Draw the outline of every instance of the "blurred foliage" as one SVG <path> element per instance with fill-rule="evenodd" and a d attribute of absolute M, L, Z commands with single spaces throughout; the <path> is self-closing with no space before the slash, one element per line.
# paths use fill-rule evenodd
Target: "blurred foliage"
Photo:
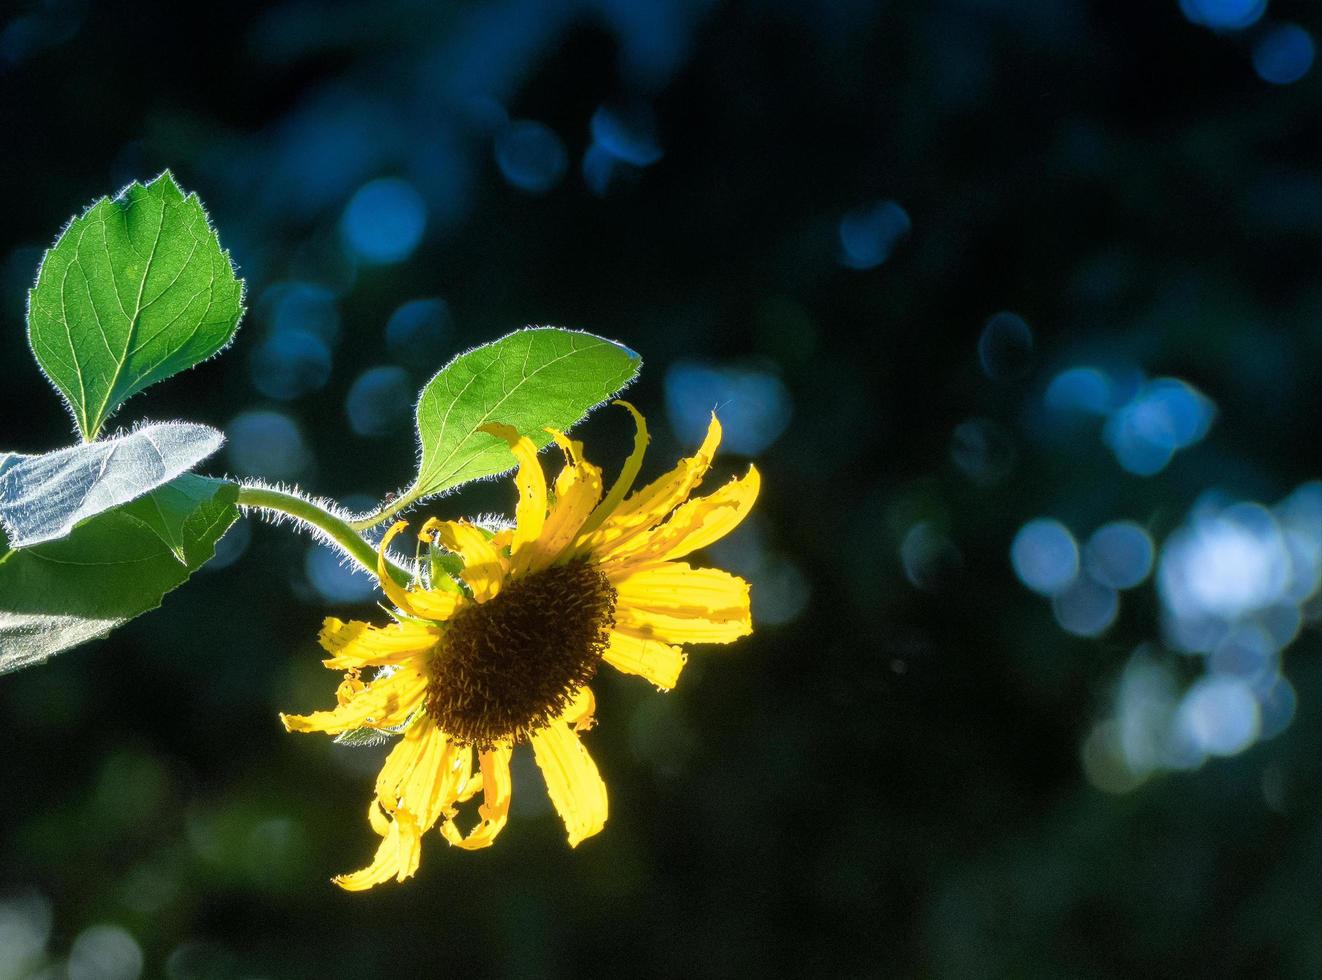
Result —
<path fill-rule="evenodd" d="M 673 2 L 646 0 L 230 4 L 166 13 L 141 4 L 40 0 L 7 12 L 0 26 L 0 170 L 10 191 L 0 252 L 0 451 L 34 452 L 70 441 L 70 422 L 27 354 L 22 307 L 40 255 L 70 211 L 114 186 L 170 168 L 204 199 L 249 288 L 250 310 L 229 353 L 135 399 L 137 415 L 201 421 L 227 429 L 231 472 L 291 480 L 355 506 L 406 485 L 415 459 L 408 398 L 451 354 L 530 322 L 576 327 L 621 340 L 647 360 L 631 396 L 654 423 L 653 472 L 687 446 L 691 413 L 724 401 L 745 420 L 719 480 L 756 452 L 765 483 L 758 514 L 720 557 L 753 580 L 759 632 L 732 648 L 696 652 L 674 694 L 607 678 L 590 744 L 613 795 L 606 833 L 570 852 L 529 763 L 515 773 L 514 820 L 493 850 L 461 855 L 434 838 L 417 881 L 364 895 L 341 894 L 327 878 L 367 859 L 361 802 L 382 751 L 283 735 L 275 712 L 322 704 L 329 690 L 313 639 L 324 614 L 374 615 L 371 593 L 333 580 L 307 540 L 242 521 L 221 544 L 219 565 L 107 640 L 0 682 L 0 977 L 63 962 L 70 976 L 548 975 L 1315 976 L 1322 974 L 1322 685 L 1315 597 L 1282 665 L 1299 701 L 1292 726 L 1238 754 L 1109 794 L 1087 780 L 1080 749 L 1112 705 L 1131 650 L 1162 640 L 1160 596 L 1148 587 L 1125 593 L 1115 622 L 1096 639 L 1071 635 L 1015 577 L 1009 549 L 1021 525 L 1046 514 L 1082 536 L 1109 520 L 1134 520 L 1161 543 L 1209 488 L 1271 505 L 1319 473 L 1322 336 L 1322 69 L 1284 85 L 1298 44 L 1275 32 L 1284 21 L 1322 32 L 1311 3 L 1246 4 L 1237 30 L 1223 2 Z M 1079 363 L 1183 379 L 1217 407 L 1209 432 L 1149 477 L 1126 469 L 1096 423 L 1061 426 L 1043 400 L 1052 377 Z M 601 412 L 578 430 L 595 461 L 623 460 L 631 435 L 623 413 Z M 420 513 L 509 511 L 509 485 L 489 482 Z M 1200 657 L 1164 653 L 1181 685 L 1200 675 Z"/>

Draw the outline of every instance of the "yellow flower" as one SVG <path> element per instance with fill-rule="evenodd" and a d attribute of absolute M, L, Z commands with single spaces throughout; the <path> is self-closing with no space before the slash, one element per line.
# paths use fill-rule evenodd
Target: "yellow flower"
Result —
<path fill-rule="evenodd" d="M 677 561 L 729 533 L 751 509 L 761 481 L 756 468 L 703 498 L 687 499 L 710 467 L 722 431 L 714 415 L 699 452 L 627 500 L 648 440 L 644 419 L 622 402 L 638 424 L 633 451 L 605 497 L 600 469 L 584 460 L 581 444 L 551 431 L 567 460 L 550 493 L 532 441 L 501 424 L 486 429 L 509 442 L 518 463 L 516 525 L 493 536 L 469 522 L 428 520 L 418 536 L 462 557 L 464 591 L 398 586 L 386 571 L 385 548 L 406 523 L 395 523 L 381 543 L 378 573 L 382 587 L 401 615 L 387 627 L 328 618 L 320 636 L 330 669 L 347 670 L 335 709 L 281 718 L 289 731 L 343 733 L 364 728 L 404 733 L 380 771 L 367 817 L 382 841 L 370 866 L 334 880 L 350 891 L 412 876 L 420 863 L 420 836 L 436 824 L 449 843 L 469 850 L 490 845 L 506 823 L 511 795 L 510 758 L 514 745 L 529 742 L 572 846 L 601 831 L 607 816 L 607 790 L 578 733 L 592 726 L 595 704 L 588 685 L 601 661 L 667 689 L 674 686 L 687 657 L 677 644 L 731 641 L 751 631 L 748 584 L 731 574 Z M 456 827 L 457 805 L 482 792 L 478 823 L 466 835 Z"/>

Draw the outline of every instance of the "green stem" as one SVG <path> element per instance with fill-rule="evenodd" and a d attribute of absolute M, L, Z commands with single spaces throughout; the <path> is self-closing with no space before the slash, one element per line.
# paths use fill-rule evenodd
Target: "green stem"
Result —
<path fill-rule="evenodd" d="M 265 488 L 241 486 L 237 501 L 240 506 L 257 508 L 285 514 L 321 531 L 364 568 L 375 575 L 377 571 L 378 554 L 360 535 L 351 524 L 311 502 L 289 493 Z M 407 571 L 387 559 L 387 567 L 392 577 L 402 585 L 407 585 L 411 577 Z"/>
<path fill-rule="evenodd" d="M 357 532 L 367 530 L 380 524 L 412 504 L 415 499 L 411 494 L 404 494 L 374 514 L 361 519 L 347 522 L 347 526 Z"/>

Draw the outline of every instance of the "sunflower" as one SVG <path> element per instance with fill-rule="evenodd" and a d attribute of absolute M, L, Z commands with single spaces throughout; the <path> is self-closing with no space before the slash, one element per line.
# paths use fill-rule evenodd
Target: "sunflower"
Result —
<path fill-rule="evenodd" d="M 581 443 L 548 429 L 566 458 L 550 493 L 533 441 L 502 424 L 484 430 L 507 441 L 517 462 L 515 526 L 494 533 L 467 521 L 427 520 L 418 538 L 458 556 L 463 564 L 457 588 L 400 586 L 387 574 L 386 548 L 407 523 L 394 524 L 381 542 L 377 567 L 381 587 L 398 611 L 388 626 L 328 618 L 320 635 L 328 669 L 347 670 L 333 710 L 280 717 L 289 731 L 343 734 L 365 729 L 402 736 L 383 764 L 368 811 L 369 824 L 382 840 L 369 866 L 334 879 L 345 890 L 359 890 L 412 876 L 420 863 L 420 836 L 435 825 L 450 844 L 470 850 L 491 845 L 506 823 L 511 797 L 510 758 L 515 745 L 529 743 L 572 847 L 601 830 L 607 817 L 606 787 L 578 734 L 593 724 L 595 703 L 588 685 L 603 660 L 621 672 L 641 676 L 663 691 L 674 687 L 686 659 L 680 643 L 726 643 L 751 632 L 748 583 L 724 571 L 696 568 L 678 560 L 724 536 L 742 521 L 757 497 L 761 478 L 755 468 L 705 497 L 688 499 L 710 466 L 722 432 L 714 413 L 702 446 L 669 473 L 630 496 L 648 440 L 645 420 L 624 402 L 637 424 L 634 448 L 613 485 L 604 495 L 601 470 L 584 459 Z M 459 805 L 481 793 L 476 823 L 466 834 L 455 825 Z"/>

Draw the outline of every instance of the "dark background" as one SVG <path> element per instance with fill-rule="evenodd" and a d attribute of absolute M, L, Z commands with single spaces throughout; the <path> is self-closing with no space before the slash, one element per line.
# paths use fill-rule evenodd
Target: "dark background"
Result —
<path fill-rule="evenodd" d="M 429 835 L 416 880 L 349 896 L 327 880 L 366 862 L 374 845 L 362 814 L 382 751 L 283 734 L 275 713 L 328 703 L 336 679 L 320 667 L 314 637 L 324 615 L 380 616 L 369 593 L 302 537 L 247 520 L 230 532 L 216 565 L 111 637 L 0 681 L 0 977 L 251 977 L 499 975 L 1322 976 L 1322 687 L 1314 567 L 1318 483 L 1294 497 L 1293 599 L 1296 632 L 1277 637 L 1251 687 L 1263 702 L 1188 699 L 1222 668 L 1171 640 L 1170 596 L 1149 580 L 1123 593 L 1114 623 L 1062 629 L 1070 613 L 1024 588 L 1009 557 L 1017 530 L 1035 517 L 1058 518 L 1081 541 L 1107 520 L 1135 520 L 1161 549 L 1200 506 L 1279 501 L 1319 475 L 1322 327 L 1322 68 L 1296 79 L 1299 33 L 1322 31 L 1314 4 L 1223 0 L 667 3 L 620 0 L 231 4 L 184 8 L 50 0 L 9 8 L 0 22 L 0 264 L 0 448 L 34 453 L 71 442 L 71 422 L 26 351 L 23 302 L 41 253 L 72 212 L 166 166 L 204 201 L 247 282 L 249 313 L 228 353 L 129 402 L 116 422 L 181 417 L 227 428 L 231 447 L 202 471 L 265 476 L 360 505 L 408 482 L 414 457 L 410 397 L 451 354 L 530 322 L 573 326 L 627 342 L 647 363 L 630 395 L 653 422 L 652 474 L 694 444 L 693 419 L 719 401 L 732 433 L 718 479 L 757 460 L 765 487 L 754 521 L 708 558 L 753 580 L 759 629 L 734 647 L 699 649 L 671 695 L 613 676 L 599 684 L 600 725 L 587 739 L 612 793 L 607 830 L 571 852 L 531 764 L 515 766 L 515 816 L 494 849 L 462 854 Z M 1105 438 L 1141 375 L 1181 378 L 1181 406 L 1216 407 L 1209 431 L 1157 469 L 1123 435 Z M 1100 365 L 1112 381 L 1107 423 L 1045 396 L 1054 377 L 1076 365 Z M 578 430 L 609 473 L 628 450 L 624 413 L 604 409 Z M 481 485 L 418 513 L 509 510 L 508 483 Z M 1215 750 L 1142 757 L 1169 732 L 1198 732 Z M 431 296 L 414 333 L 385 334 L 401 303 Z M 1232 586 L 1244 564 L 1200 565 Z"/>

